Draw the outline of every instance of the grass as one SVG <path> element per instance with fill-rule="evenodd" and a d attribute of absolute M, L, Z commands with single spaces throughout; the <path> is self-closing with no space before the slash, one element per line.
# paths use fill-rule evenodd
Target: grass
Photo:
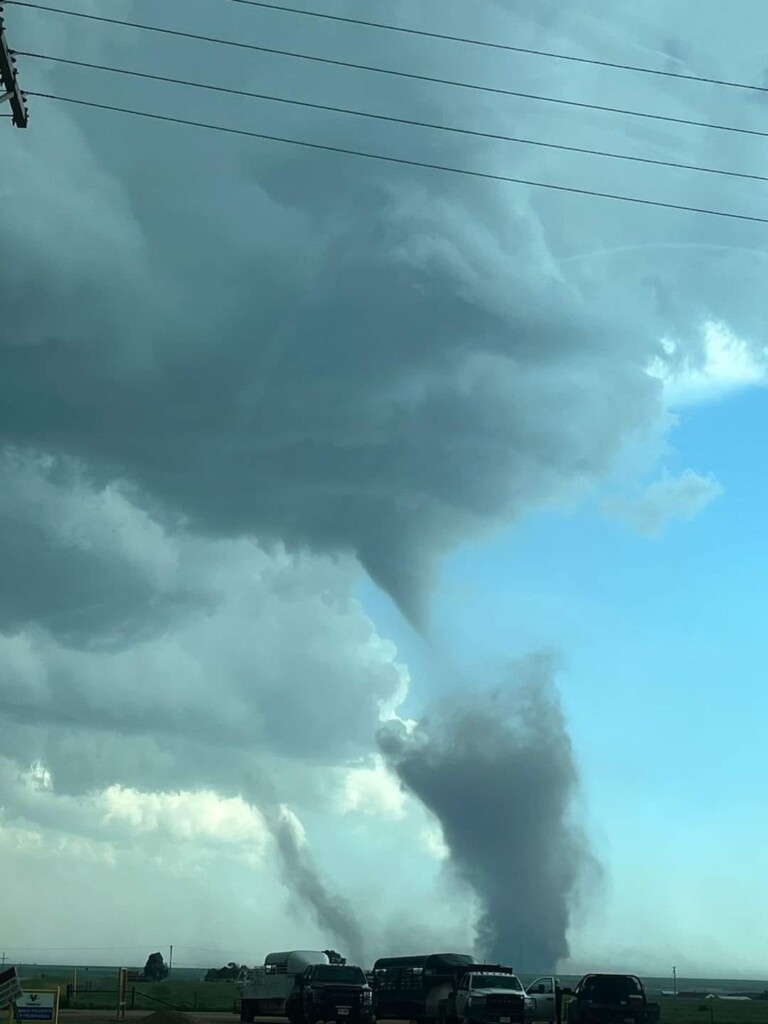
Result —
<path fill-rule="evenodd" d="M 651 1002 L 658 1002 L 661 1010 L 661 1024 L 768 1024 L 768 1000 L 735 1001 L 677 996 L 658 996 L 652 993 L 649 998 Z"/>
<path fill-rule="evenodd" d="M 237 1008 L 239 1013 L 240 992 L 239 987 L 231 983 L 217 982 L 208 983 L 170 980 L 158 983 L 136 982 L 129 981 L 127 988 L 127 1008 L 151 1011 L 164 1006 L 183 1011 L 230 1012 Z M 22 979 L 22 986 L 33 990 L 60 987 L 62 1007 L 99 1010 L 116 1010 L 117 998 L 117 979 L 99 978 L 87 982 L 79 973 L 77 995 L 67 999 L 67 986 L 72 983 L 72 977 L 39 977 Z"/>
<path fill-rule="evenodd" d="M 661 1006 L 661 1024 L 768 1024 L 768 1000 L 732 1001 L 715 999 L 663 996 L 658 999 Z"/>

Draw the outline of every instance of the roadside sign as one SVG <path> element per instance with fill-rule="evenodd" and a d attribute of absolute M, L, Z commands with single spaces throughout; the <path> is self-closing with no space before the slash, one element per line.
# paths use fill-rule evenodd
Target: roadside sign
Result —
<path fill-rule="evenodd" d="M 49 1022 L 49 1024 L 57 1024 L 59 1007 L 59 988 L 47 990 L 26 991 L 15 999 L 15 1017 L 18 1022 L 28 1021 L 39 1022 Z"/>
<path fill-rule="evenodd" d="M 16 968 L 13 967 L 0 972 L 0 1009 L 3 1009 L 22 995 L 22 989 L 19 982 Z"/>

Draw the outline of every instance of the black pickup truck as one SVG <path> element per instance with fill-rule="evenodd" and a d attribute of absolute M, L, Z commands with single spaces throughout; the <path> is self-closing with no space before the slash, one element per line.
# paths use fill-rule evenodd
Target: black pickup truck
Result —
<path fill-rule="evenodd" d="M 590 974 L 585 976 L 578 982 L 567 1003 L 567 1024 L 658 1024 L 660 1017 L 660 1004 L 648 1002 L 641 980 L 634 975 Z"/>
<path fill-rule="evenodd" d="M 372 993 L 365 974 L 359 967 L 346 965 L 313 964 L 307 967 L 303 974 L 297 977 L 295 984 L 286 1001 L 286 1014 L 291 1024 L 315 1024 L 319 1021 L 356 1024 L 372 1024 Z"/>

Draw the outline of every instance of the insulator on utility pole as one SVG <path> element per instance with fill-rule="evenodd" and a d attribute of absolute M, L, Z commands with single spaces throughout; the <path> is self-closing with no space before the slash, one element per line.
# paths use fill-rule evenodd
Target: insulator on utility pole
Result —
<path fill-rule="evenodd" d="M 25 97 L 19 86 L 15 59 L 7 44 L 3 14 L 2 0 L 0 0 L 0 104 L 7 101 L 10 105 L 12 114 L 12 123 L 19 128 L 26 128 L 28 124 L 28 114 Z"/>

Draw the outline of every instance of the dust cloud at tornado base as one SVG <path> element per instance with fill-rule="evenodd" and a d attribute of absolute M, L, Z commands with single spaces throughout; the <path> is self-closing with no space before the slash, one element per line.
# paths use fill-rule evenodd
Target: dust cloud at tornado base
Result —
<path fill-rule="evenodd" d="M 541 654 L 507 665 L 495 689 L 466 691 L 438 701 L 411 732 L 399 724 L 389 724 L 379 735 L 380 746 L 403 785 L 435 815 L 441 826 L 455 873 L 475 891 L 482 906 L 477 930 L 477 950 L 494 962 L 512 963 L 519 970 L 529 972 L 553 970 L 559 960 L 568 956 L 567 933 L 572 903 L 581 885 L 599 871 L 584 833 L 574 819 L 577 773 L 570 741 L 554 683 L 553 657 Z"/>

